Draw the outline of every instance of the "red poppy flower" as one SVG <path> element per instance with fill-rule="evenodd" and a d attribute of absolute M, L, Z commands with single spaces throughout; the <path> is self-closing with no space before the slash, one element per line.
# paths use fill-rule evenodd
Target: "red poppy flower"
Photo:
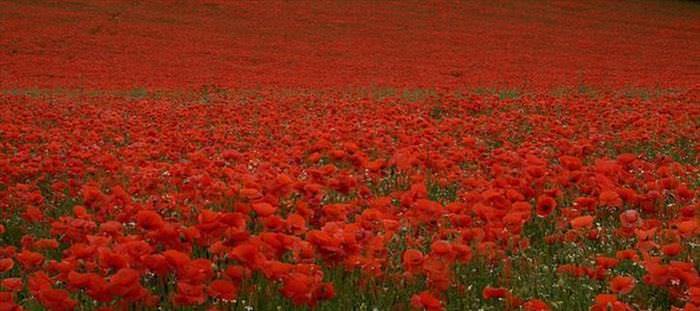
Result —
<path fill-rule="evenodd" d="M 136 289 L 140 288 L 140 284 L 139 280 L 140 276 L 139 272 L 133 269 L 125 268 L 118 271 L 113 275 L 111 277 L 109 281 L 109 288 L 112 294 L 118 296 L 127 296 L 131 293 Z"/>
<path fill-rule="evenodd" d="M 210 296 L 220 299 L 228 301 L 232 300 L 236 297 L 238 290 L 237 286 L 232 283 L 232 282 L 224 280 L 216 280 L 211 282 L 208 288 L 208 292 Z"/>
<path fill-rule="evenodd" d="M 149 270 L 158 275 L 163 276 L 167 275 L 169 271 L 168 262 L 165 256 L 158 254 L 151 255 L 147 255 L 142 258 L 144 264 Z"/>
<path fill-rule="evenodd" d="M 35 242 L 34 243 L 34 248 L 38 250 L 44 250 L 55 249 L 59 247 L 59 244 L 57 240 L 53 239 L 42 239 Z"/>
<path fill-rule="evenodd" d="M 307 304 L 311 305 L 316 304 L 312 296 L 314 283 L 314 279 L 308 275 L 294 272 L 285 277 L 283 281 L 283 285 L 280 290 L 284 296 L 290 299 L 293 303 L 298 305 Z"/>
<path fill-rule="evenodd" d="M 16 259 L 23 267 L 26 270 L 31 270 L 36 268 L 42 264 L 44 260 L 44 256 L 38 253 L 33 252 L 25 250 L 16 255 Z"/>
<path fill-rule="evenodd" d="M 597 256 L 595 259 L 597 266 L 601 268 L 602 269 L 609 269 L 613 268 L 617 266 L 619 262 L 619 260 L 615 258 L 603 256 Z"/>
<path fill-rule="evenodd" d="M 44 215 L 42 211 L 38 208 L 33 206 L 29 206 L 25 211 L 22 216 L 26 221 L 31 222 L 38 222 L 43 220 L 44 219 Z"/>
<path fill-rule="evenodd" d="M 616 258 L 620 260 L 628 260 L 635 261 L 635 262 L 639 260 L 639 256 L 637 250 L 629 249 L 628 250 L 624 250 L 616 252 Z"/>
<path fill-rule="evenodd" d="M 700 306 L 700 286 L 694 286 L 690 288 L 689 287 L 688 293 L 689 291 L 689 299 L 690 303 Z"/>
<path fill-rule="evenodd" d="M 610 286 L 611 290 L 615 293 L 624 294 L 631 292 L 635 285 L 635 279 L 631 277 L 623 276 L 617 276 L 612 278 L 610 282 Z"/>
<path fill-rule="evenodd" d="M 290 214 L 287 218 L 286 222 L 288 230 L 293 233 L 296 234 L 300 234 L 306 232 L 307 228 L 306 224 L 306 220 L 301 216 L 300 215 L 295 213 L 296 214 Z"/>
<path fill-rule="evenodd" d="M 244 265 L 251 267 L 256 267 L 264 261 L 264 256 L 259 252 L 258 247 L 251 243 L 247 243 L 236 246 L 229 254 L 229 256 Z"/>
<path fill-rule="evenodd" d="M 52 310 L 60 311 L 65 310 L 73 310 L 77 304 L 76 300 L 71 299 L 68 292 L 64 290 L 58 289 L 49 288 L 44 290 L 38 295 L 38 299 L 47 309 Z"/>
<path fill-rule="evenodd" d="M 14 261 L 10 258 L 2 258 L 4 259 L 0 259 L 0 273 L 2 273 L 6 272 L 10 270 L 14 267 Z"/>
<path fill-rule="evenodd" d="M 505 288 L 497 287 L 493 287 L 487 286 L 483 288 L 482 295 L 485 300 L 486 299 L 501 298 L 505 297 L 507 291 Z"/>
<path fill-rule="evenodd" d="M 542 195 L 538 197 L 536 204 L 536 213 L 538 217 L 544 218 L 550 215 L 557 205 L 556 199 L 546 195 Z"/>
<path fill-rule="evenodd" d="M 431 253 L 438 256 L 448 256 L 452 254 L 453 248 L 452 250 L 452 246 L 449 242 L 442 240 L 437 240 L 439 241 L 434 241 L 431 245 Z"/>
<path fill-rule="evenodd" d="M 416 294 L 411 297 L 411 303 L 412 307 L 418 309 L 422 310 L 435 311 L 444 310 L 444 308 L 441 301 L 437 298 L 431 293 L 427 291 Z"/>
<path fill-rule="evenodd" d="M 609 190 L 605 190 L 600 193 L 599 198 L 599 204 L 604 206 L 615 207 L 621 207 L 623 203 L 622 199 L 617 192 Z"/>
<path fill-rule="evenodd" d="M 198 284 L 190 284 L 186 282 L 177 282 L 177 291 L 173 297 L 173 302 L 178 305 L 196 305 L 201 304 L 205 302 L 207 297 L 205 291 L 204 285 Z"/>
<path fill-rule="evenodd" d="M 404 252 L 403 257 L 403 261 L 404 267 L 405 265 L 408 270 L 411 270 L 422 265 L 424 258 L 423 254 L 419 250 L 413 249 L 409 249 Z"/>
<path fill-rule="evenodd" d="M 641 219 L 639 214 L 640 213 L 635 210 L 627 210 L 623 212 L 622 212 L 619 217 L 623 228 L 627 228 L 630 229 L 634 228 L 640 224 L 641 223 Z"/>
<path fill-rule="evenodd" d="M 679 232 L 685 237 L 690 237 L 699 232 L 698 228 L 699 230 L 698 220 L 694 219 L 693 219 L 681 222 L 677 225 L 678 229 Z"/>
<path fill-rule="evenodd" d="M 186 281 L 192 284 L 196 284 L 205 282 L 212 278 L 214 274 L 213 268 L 213 264 L 210 260 L 206 259 L 195 259 L 188 262 L 180 271 L 182 271 L 179 275 L 179 280 Z"/>
<path fill-rule="evenodd" d="M 606 305 L 610 305 L 617 301 L 618 299 L 616 295 L 610 294 L 598 294 L 595 298 L 596 305 L 597 304 Z"/>
<path fill-rule="evenodd" d="M 3 288 L 12 292 L 18 292 L 22 290 L 23 290 L 24 284 L 23 280 L 21 278 L 15 277 L 17 278 L 6 278 L 1 281 L 0 284 Z"/>
<path fill-rule="evenodd" d="M 228 277 L 236 283 L 239 284 L 241 283 L 243 279 L 250 277 L 251 271 L 241 266 L 231 265 L 232 266 L 228 266 L 224 272 Z"/>
<path fill-rule="evenodd" d="M 680 254 L 683 248 L 682 247 L 680 243 L 671 243 L 662 246 L 662 251 L 665 255 L 670 257 L 674 257 Z"/>
<path fill-rule="evenodd" d="M 136 215 L 136 222 L 138 226 L 146 230 L 157 230 L 163 226 L 164 222 L 159 214 L 154 211 L 148 210 L 140 210 Z"/>
<path fill-rule="evenodd" d="M 78 288 L 83 288 L 88 286 L 91 279 L 89 274 L 85 273 L 81 273 L 74 271 L 70 271 L 68 274 L 67 278 L 68 280 L 68 284 L 73 287 Z"/>
<path fill-rule="evenodd" d="M 259 202 L 261 203 L 256 203 L 252 204 L 252 207 L 258 216 L 265 217 L 269 216 L 275 213 L 276 209 L 276 208 L 271 205 L 271 204 L 263 202 Z"/>
<path fill-rule="evenodd" d="M 523 309 L 526 311 L 549 311 L 552 309 L 545 302 L 539 299 L 531 299 L 533 300 L 529 300 L 523 304 Z"/>
<path fill-rule="evenodd" d="M 262 198 L 262 193 L 260 193 L 257 189 L 249 188 L 245 188 L 240 191 L 240 195 L 245 198 L 252 201 L 253 200 L 257 200 L 261 198 Z"/>
<path fill-rule="evenodd" d="M 13 297 L 12 296 L 4 297 L 3 294 L 10 294 L 8 293 L 0 293 L 0 300 L 4 301 L 0 303 L 0 311 L 20 311 L 24 310 L 22 307 L 13 302 L 12 301 Z"/>
<path fill-rule="evenodd" d="M 472 248 L 467 245 L 459 243 L 455 243 L 451 246 L 454 251 L 456 256 L 456 260 L 462 263 L 465 263 L 470 261 L 472 257 Z"/>
<path fill-rule="evenodd" d="M 595 217 L 586 215 L 587 216 L 580 216 L 575 218 L 570 221 L 572 228 L 577 229 L 586 228 L 590 228 L 593 224 L 594 218 Z"/>
<path fill-rule="evenodd" d="M 582 161 L 578 158 L 571 156 L 564 155 L 564 156 L 559 157 L 559 161 L 563 167 L 567 169 L 572 171 L 574 170 L 578 170 L 582 168 Z"/>
<path fill-rule="evenodd" d="M 183 268 L 191 260 L 189 255 L 185 253 L 176 250 L 167 250 L 162 253 L 169 265 L 173 268 L 178 270 Z"/>

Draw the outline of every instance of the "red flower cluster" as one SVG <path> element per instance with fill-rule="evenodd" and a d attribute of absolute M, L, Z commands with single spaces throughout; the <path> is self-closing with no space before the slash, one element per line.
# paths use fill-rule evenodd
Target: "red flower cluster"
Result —
<path fill-rule="evenodd" d="M 220 96 L 204 103 L 183 103 L 176 99 L 131 101 L 106 97 L 75 101 L 3 96 L 0 115 L 1 167 L 0 207 L 2 214 L 0 265 L 2 308 L 10 310 L 28 302 L 17 295 L 26 288 L 32 300 L 50 310 L 70 310 L 87 303 L 105 308 L 119 308 L 131 305 L 224 306 L 269 287 L 296 305 L 316 306 L 335 297 L 337 288 L 326 272 L 336 269 L 363 275 L 356 291 L 371 290 L 371 280 L 398 280 L 416 289 L 405 305 L 439 311 L 450 303 L 447 293 L 463 286 L 461 268 L 476 261 L 501 269 L 479 290 L 479 298 L 529 310 L 550 310 L 550 302 L 511 284 L 521 269 L 537 269 L 539 264 L 522 256 L 547 248 L 593 249 L 577 261 L 554 263 L 552 277 L 571 277 L 599 283 L 607 289 L 589 302 L 597 310 L 628 310 L 636 301 L 635 288 L 664 290 L 672 306 L 697 308 L 700 279 L 696 266 L 699 229 L 697 191 L 699 131 L 695 131 L 700 111 L 693 94 L 647 102 L 606 98 L 594 102 L 578 99 L 565 103 L 551 97 L 524 97 L 516 104 L 490 97 L 461 97 L 441 92 L 416 102 L 398 96 L 375 100 L 356 94 L 336 93 L 288 95 L 273 92 L 244 101 Z M 635 263 L 643 271 L 621 270 L 628 263 Z"/>
<path fill-rule="evenodd" d="M 700 309 L 700 201 L 700 94 L 697 90 L 700 42 L 695 4 L 603 1 L 570 2 L 369 2 L 95 1 L 70 2 L 0 1 L 0 311 L 44 308 L 50 310 L 217 309 L 423 309 L 569 310 Z"/>

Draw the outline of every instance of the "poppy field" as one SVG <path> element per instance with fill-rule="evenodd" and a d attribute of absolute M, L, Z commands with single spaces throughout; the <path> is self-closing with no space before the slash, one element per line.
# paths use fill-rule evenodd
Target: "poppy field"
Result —
<path fill-rule="evenodd" d="M 411 2 L 278 2 L 0 1 L 0 214 L 0 310 L 400 310 L 700 310 L 700 5 L 687 2 L 526 1 L 496 4 L 486 1 L 453 3 Z"/>

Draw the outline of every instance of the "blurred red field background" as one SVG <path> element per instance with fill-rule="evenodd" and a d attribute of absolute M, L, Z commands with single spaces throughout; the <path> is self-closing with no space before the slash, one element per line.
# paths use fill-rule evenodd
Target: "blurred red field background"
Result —
<path fill-rule="evenodd" d="M 189 88 L 210 85 L 225 87 L 255 87 L 259 86 L 316 87 L 387 85 L 396 87 L 475 86 L 535 88 L 586 85 L 593 87 L 696 87 L 700 70 L 700 29 L 696 4 L 676 1 L 556 1 L 384 2 L 362 1 L 285 2 L 93 1 L 2 1 L 0 5 L 0 80 L 3 88 L 43 87 L 126 88 Z"/>

